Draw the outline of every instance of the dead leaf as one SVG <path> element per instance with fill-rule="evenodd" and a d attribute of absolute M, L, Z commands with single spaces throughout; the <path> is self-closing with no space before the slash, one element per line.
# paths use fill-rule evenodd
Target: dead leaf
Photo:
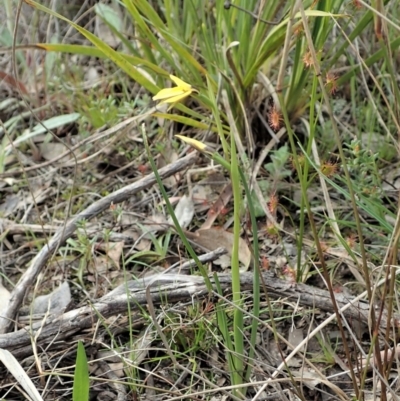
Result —
<path fill-rule="evenodd" d="M 225 186 L 220 195 L 208 212 L 207 219 L 200 228 L 203 229 L 208 229 L 212 227 L 216 219 L 221 213 L 230 200 L 232 196 L 232 187 L 231 182 Z"/>
<path fill-rule="evenodd" d="M 205 178 L 195 184 L 192 189 L 193 199 L 195 206 L 196 212 L 203 212 L 209 210 L 213 203 L 217 200 L 228 181 L 224 175 L 219 172 L 214 171 Z"/>
<path fill-rule="evenodd" d="M 3 217 L 7 217 L 9 216 L 16 211 L 17 211 L 20 205 L 20 198 L 19 194 L 11 194 L 7 196 L 4 199 L 3 203 L 0 204 L 0 213 Z"/>
<path fill-rule="evenodd" d="M 113 263 L 107 255 L 100 254 L 93 257 L 93 262 L 88 265 L 87 269 L 89 273 L 99 275 L 104 278 L 109 276 L 108 275 L 109 271 L 113 269 Z"/>
<path fill-rule="evenodd" d="M 184 195 L 180 199 L 174 211 L 176 217 L 181 228 L 187 228 L 190 224 L 193 218 L 194 214 L 194 204 L 191 196 Z M 168 220 L 169 225 L 174 225 L 171 215 Z"/>
<path fill-rule="evenodd" d="M 94 86 L 98 83 L 100 79 L 100 75 L 97 70 L 94 66 L 90 66 L 85 72 L 84 76 L 84 80 L 87 85 Z"/>
<path fill-rule="evenodd" d="M 210 251 L 213 251 L 220 247 L 226 248 L 229 256 L 232 256 L 233 245 L 233 241 L 234 237 L 232 233 L 222 229 L 214 228 L 204 230 L 199 230 L 195 233 L 190 233 L 186 232 L 186 235 L 195 243 L 205 248 Z M 239 258 L 240 262 L 244 265 L 244 271 L 248 270 L 251 260 L 251 253 L 248 247 L 246 242 L 241 238 L 239 238 Z"/>
<path fill-rule="evenodd" d="M 17 80 L 11 75 L 5 72 L 0 70 L 0 80 L 1 84 L 6 84 L 15 89 L 20 91 L 24 94 L 28 94 L 28 91 L 25 86 L 22 82 Z"/>
<path fill-rule="evenodd" d="M 171 147 L 169 146 L 165 148 L 160 156 L 157 160 L 157 168 L 159 169 L 175 161 L 179 158 L 179 157 L 178 153 Z M 177 186 L 180 176 L 181 175 L 178 174 L 174 175 L 164 179 L 163 182 L 164 185 L 169 188 L 173 188 Z"/>
<path fill-rule="evenodd" d="M 288 342 L 294 347 L 292 348 L 296 348 L 303 340 L 304 339 L 303 330 L 299 328 L 295 328 L 297 329 L 290 330 L 289 333 L 288 338 Z M 305 347 L 304 344 L 300 350 L 301 351 L 303 352 L 305 349 Z"/>
<path fill-rule="evenodd" d="M 120 264 L 119 263 L 123 250 L 123 248 L 125 244 L 122 240 L 117 242 L 112 242 L 100 243 L 97 247 L 98 250 L 101 250 L 105 252 L 107 257 L 113 262 L 114 266 L 118 269 L 120 268 Z"/>
<path fill-rule="evenodd" d="M 0 316 L 6 313 L 11 294 L 3 285 L 1 279 L 0 280 Z"/>
<path fill-rule="evenodd" d="M 136 339 L 131 350 L 130 358 L 138 367 L 143 361 L 147 355 L 151 346 L 155 339 L 155 331 L 144 330 Z"/>
<path fill-rule="evenodd" d="M 3 285 L 1 279 L 0 280 L 0 302 L 2 305 L 7 304 L 10 298 L 10 293 Z"/>
<path fill-rule="evenodd" d="M 122 362 L 118 363 L 110 363 L 109 365 L 110 369 L 116 377 L 122 379 L 125 375 L 124 370 L 125 366 L 126 365 Z"/>
<path fill-rule="evenodd" d="M 110 243 L 109 242 L 107 251 L 107 255 L 114 263 L 116 268 L 120 269 L 120 265 L 119 262 L 122 255 L 124 244 L 123 240 L 119 242 Z"/>
<path fill-rule="evenodd" d="M 302 382 L 310 388 L 313 389 L 318 385 L 321 383 L 321 376 L 316 373 L 315 371 L 302 369 L 301 370 L 297 372 L 293 372 L 293 376 L 298 377 L 299 377 L 305 380 Z"/>
<path fill-rule="evenodd" d="M 41 296 L 35 298 L 32 304 L 32 310 L 33 314 L 43 314 L 48 311 L 52 313 L 59 313 L 63 311 L 67 307 L 71 300 L 71 296 L 69 284 L 66 280 L 55 290 L 49 294 Z"/>
<path fill-rule="evenodd" d="M 125 230 L 121 233 L 127 236 L 132 238 L 134 242 L 134 248 L 138 251 L 147 251 L 151 249 L 152 242 L 148 239 L 144 238 L 142 234 L 137 232 L 137 231 L 130 229 L 129 230 Z"/>
<path fill-rule="evenodd" d="M 395 362 L 397 360 L 400 358 L 400 344 L 397 344 L 395 348 L 389 348 L 386 352 L 386 360 L 385 357 L 385 352 L 384 350 L 380 352 L 380 356 L 382 361 L 386 363 L 390 361 L 393 357 Z M 367 367 L 368 368 L 372 368 L 377 362 L 377 358 L 373 356 L 369 357 L 371 358 L 362 358 L 360 362 L 361 362 L 360 366 L 363 368 Z"/>
<path fill-rule="evenodd" d="M 162 232 L 166 230 L 169 226 L 168 222 L 166 218 L 163 214 L 159 213 L 152 213 L 154 214 L 150 217 L 149 217 L 143 222 L 141 224 L 137 223 L 137 226 L 141 228 L 143 233 L 145 234 L 144 237 L 145 238 L 151 239 L 154 234 L 158 232 Z"/>
<path fill-rule="evenodd" d="M 14 377 L 21 387 L 23 388 L 19 390 L 23 393 L 22 390 L 23 389 L 25 393 L 23 398 L 27 398 L 33 401 L 43 401 L 43 400 L 35 386 L 25 371 L 15 357 L 8 350 L 4 349 L 0 349 L 0 360 L 2 363 Z"/>
<path fill-rule="evenodd" d="M 53 160 L 54 158 L 68 150 L 68 148 L 63 144 L 61 143 L 45 142 L 41 144 L 39 144 L 39 146 L 40 154 L 43 159 L 48 161 L 49 160 Z M 63 159 L 59 159 L 64 161 L 67 160 L 71 159 L 71 155 L 66 155 Z"/>
<path fill-rule="evenodd" d="M 30 179 L 30 186 L 31 192 L 21 190 L 16 194 L 12 194 L 8 195 L 0 205 L 0 213 L 2 217 L 7 217 L 11 214 L 19 210 L 26 210 L 30 205 L 34 203 L 33 198 L 37 204 L 40 203 L 49 198 L 50 194 L 56 190 L 51 187 L 52 182 L 52 178 L 47 179 L 43 179 L 40 177 Z"/>

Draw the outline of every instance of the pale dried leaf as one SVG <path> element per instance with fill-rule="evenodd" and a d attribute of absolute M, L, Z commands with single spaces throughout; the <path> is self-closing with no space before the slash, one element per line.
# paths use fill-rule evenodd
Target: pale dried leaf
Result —
<path fill-rule="evenodd" d="M 134 240 L 134 249 L 138 250 L 139 251 L 147 251 L 151 249 L 152 242 L 148 239 L 144 238 L 141 233 L 140 235 L 137 231 L 131 230 L 125 230 L 121 233 L 123 234 L 130 237 Z"/>
<path fill-rule="evenodd" d="M 390 361 L 393 357 L 395 361 L 400 359 L 400 342 L 395 348 L 391 348 L 387 350 L 386 357 L 386 361 L 385 358 L 385 352 L 384 350 L 380 352 L 381 360 L 386 363 Z M 364 368 L 366 367 L 371 368 L 374 366 L 377 360 L 374 356 L 369 357 L 371 358 L 363 358 L 361 361 L 361 367 Z M 392 354 L 394 353 L 395 355 Z"/>
<path fill-rule="evenodd" d="M 3 180 L 5 181 L 3 182 L 10 186 L 14 185 L 17 181 L 15 178 L 11 177 L 5 177 Z M 3 188 L 3 183 L 1 183 L 1 184 Z"/>
<path fill-rule="evenodd" d="M 289 330 L 288 341 L 293 347 L 294 348 L 295 348 L 304 340 L 303 330 L 299 328 L 297 329 Z M 304 351 L 304 345 L 300 350 L 300 351 Z"/>
<path fill-rule="evenodd" d="M 294 356 L 286 362 L 286 363 L 289 368 L 299 368 L 303 365 L 304 361 L 303 358 L 298 357 Z"/>
<path fill-rule="evenodd" d="M 166 230 L 169 225 L 169 224 L 166 218 L 163 214 L 159 213 L 154 213 L 151 217 L 147 218 L 142 224 L 136 224 L 143 230 L 141 231 L 145 234 L 149 233 L 151 235 L 145 235 L 144 238 L 152 238 L 151 234 L 155 235 L 154 234 L 161 231 L 162 232 Z"/>
<path fill-rule="evenodd" d="M 69 149 L 63 144 L 61 143 L 45 142 L 41 144 L 39 144 L 39 147 L 40 153 L 43 159 L 48 160 L 52 160 Z M 63 158 L 59 160 L 63 161 L 71 159 L 71 155 L 67 155 Z"/>
<path fill-rule="evenodd" d="M 143 331 L 141 336 L 137 338 L 133 346 L 130 356 L 130 360 L 138 366 L 141 364 L 146 357 L 150 348 L 150 346 L 155 339 L 157 333 L 154 331 L 147 330 Z"/>
<path fill-rule="evenodd" d="M 309 387 L 309 388 L 313 389 L 318 385 L 321 383 L 321 377 L 316 372 L 302 369 L 301 371 L 297 372 L 292 372 L 295 377 L 300 377 L 304 379 L 303 383 Z"/>
<path fill-rule="evenodd" d="M 122 362 L 119 363 L 110 363 L 109 365 L 110 369 L 116 377 L 121 378 L 125 377 L 124 368 L 126 365 Z"/>
<path fill-rule="evenodd" d="M 233 241 L 234 237 L 232 233 L 222 229 L 214 228 L 203 230 L 199 230 L 194 234 L 189 235 L 192 241 L 208 250 L 213 251 L 220 247 L 226 248 L 229 256 L 232 256 L 233 245 Z M 244 265 L 245 270 L 247 270 L 250 264 L 251 260 L 251 253 L 248 247 L 246 242 L 241 238 L 239 238 L 239 258 L 240 262 Z"/>
<path fill-rule="evenodd" d="M 122 212 L 120 218 L 119 216 L 119 221 L 122 226 L 127 227 L 131 227 L 135 225 L 139 220 L 137 216 L 131 214 L 126 212 Z"/>
<path fill-rule="evenodd" d="M 10 299 L 11 293 L 5 288 L 0 279 L 0 316 L 4 314 L 8 306 L 8 303 Z"/>
<path fill-rule="evenodd" d="M 193 200 L 195 204 L 196 210 L 196 211 L 201 212 L 207 210 L 211 207 L 212 201 L 211 197 L 212 198 L 216 199 L 216 197 L 212 190 L 211 186 L 209 185 L 203 185 L 197 184 L 192 188 Z"/>
<path fill-rule="evenodd" d="M 9 216 L 16 211 L 17 211 L 20 205 L 20 198 L 21 198 L 19 194 L 10 194 L 5 197 L 4 201 L 0 205 L 0 213 L 3 217 L 7 217 Z"/>
<path fill-rule="evenodd" d="M 16 359 L 9 351 L 4 349 L 0 349 L 0 360 L 8 370 L 30 398 L 33 401 L 43 401 L 43 400 L 35 386 L 29 377 Z"/>
<path fill-rule="evenodd" d="M 0 280 L 0 301 L 1 305 L 3 305 L 7 303 L 10 298 L 10 293 L 3 285 L 1 279 Z"/>
<path fill-rule="evenodd" d="M 65 309 L 71 300 L 71 296 L 69 284 L 66 280 L 55 290 L 51 293 L 46 295 L 39 296 L 35 298 L 32 304 L 32 314 L 43 314 L 48 311 L 51 313 L 59 313 L 65 310 Z"/>
<path fill-rule="evenodd" d="M 89 273 L 94 274 L 100 275 L 104 278 L 108 272 L 112 269 L 113 265 L 112 261 L 110 259 L 107 255 L 103 255 L 101 254 L 93 257 L 93 262 L 88 265 L 87 269 Z"/>
<path fill-rule="evenodd" d="M 122 240 L 117 242 L 110 242 L 99 244 L 98 249 L 99 250 L 104 251 L 107 257 L 113 262 L 114 266 L 115 267 L 119 269 L 120 267 L 120 260 L 123 250 L 125 244 Z"/>
<path fill-rule="evenodd" d="M 194 214 L 194 204 L 191 196 L 183 195 L 174 210 L 175 215 L 181 228 L 187 228 L 190 224 L 193 218 Z M 168 220 L 169 225 L 174 225 L 171 215 Z"/>
<path fill-rule="evenodd" d="M 95 85 L 99 82 L 100 78 L 100 76 L 97 70 L 94 66 L 90 66 L 85 72 L 84 76 L 84 80 L 88 86 L 89 85 L 93 86 Z"/>
<path fill-rule="evenodd" d="M 382 187 L 383 190 L 387 192 L 396 192 L 400 187 L 400 168 L 398 167 L 393 167 L 391 164 L 390 169 L 382 170 L 381 169 L 380 174 L 383 180 Z"/>
<path fill-rule="evenodd" d="M 30 180 L 30 187 L 31 191 L 29 192 L 21 190 L 16 194 L 11 194 L 6 197 L 4 202 L 0 206 L 0 213 L 2 217 L 6 217 L 18 210 L 25 210 L 31 205 L 35 203 L 40 203 L 49 198 L 50 193 L 54 191 L 54 188 L 51 187 L 52 182 L 52 178 L 46 179 L 42 179 L 41 177 L 37 177 Z M 34 203 L 33 198 L 35 201 Z"/>

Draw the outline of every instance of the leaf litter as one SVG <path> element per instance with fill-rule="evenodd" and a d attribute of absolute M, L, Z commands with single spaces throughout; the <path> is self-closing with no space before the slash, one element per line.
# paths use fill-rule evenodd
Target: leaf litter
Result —
<path fill-rule="evenodd" d="M 145 253 L 153 249 L 154 241 L 164 241 L 166 233 L 173 227 L 171 218 L 166 214 L 160 200 L 152 196 L 153 201 L 137 208 L 136 204 L 141 201 L 140 197 L 123 203 L 119 216 L 112 208 L 96 220 L 99 224 L 90 238 L 100 237 L 92 244 L 96 254 L 91 256 L 92 263 L 88 265 L 84 275 L 86 285 L 98 286 L 97 290 L 88 292 L 93 298 L 105 294 L 121 281 L 124 260 L 139 250 Z M 232 194 L 230 183 L 221 173 L 196 182 L 191 195 L 182 191 L 182 196 L 175 196 L 178 201 L 175 206 L 175 211 L 179 224 L 186 229 L 186 234 L 200 253 L 214 250 L 221 246 L 228 251 L 228 256 L 221 257 L 213 264 L 223 269 L 229 269 L 233 240 L 233 234 L 223 226 L 227 221 Z M 284 268 L 288 263 L 292 265 L 297 256 L 290 241 L 285 245 L 274 243 L 274 239 L 260 238 L 265 244 L 266 250 L 264 254 L 270 261 L 269 269 L 276 270 L 278 275 L 285 277 Z M 145 363 L 157 343 L 155 334 L 142 332 L 142 336 L 138 335 L 131 349 L 127 351 L 138 363 Z M 291 359 L 294 375 L 305 378 L 305 384 L 313 388 L 321 383 L 319 376 L 309 371 L 297 374 L 296 369 L 301 367 L 302 358 Z M 252 256 L 248 243 L 244 238 L 239 239 L 239 256 L 243 272 L 250 268 Z M 104 241 L 104 235 L 98 235 L 106 230 L 123 234 L 128 238 L 122 241 Z M 166 256 L 171 258 L 174 249 L 178 249 L 179 239 L 174 238 L 168 251 L 171 255 L 162 255 L 153 263 L 162 267 Z M 7 212 L 7 218 L 15 219 L 22 206 L 28 205 L 25 198 Z M 78 267 L 75 259 L 64 259 L 61 269 L 73 272 Z M 125 361 L 123 357 L 117 362 L 107 362 L 108 366 L 117 370 L 116 374 L 121 377 Z M 39 296 L 45 297 L 39 311 L 51 310 L 51 300 L 55 293 Z M 42 195 L 39 207 L 44 207 L 43 202 L 55 195 L 54 191 L 47 194 L 39 187 L 36 195 Z M 183 175 L 177 174 L 174 179 L 167 183 L 170 188 L 179 188 L 180 180 Z M 136 264 L 130 271 L 139 278 L 145 270 Z M 277 329 L 282 335 L 287 336 L 288 328 L 283 325 Z M 65 296 L 61 309 L 57 309 L 59 314 L 66 305 L 69 297 Z M 27 223 L 37 223 L 33 216 L 28 214 Z M 289 342 L 295 347 L 299 341 L 289 337 Z M 111 176 L 103 183 L 112 187 Z M 51 269 L 60 270 L 57 264 L 50 264 Z M 80 232 L 91 233 L 88 226 Z M 79 295 L 77 301 L 82 302 L 85 298 Z M 93 191 L 93 188 L 86 187 L 86 192 Z M 46 288 L 41 288 L 42 293 L 49 290 Z M 73 254 L 82 258 L 75 250 Z M 219 380 L 225 382 L 223 375 Z M 277 356 L 279 361 L 280 355 L 278 351 Z M 142 199 L 148 194 L 143 194 Z M 135 210 L 135 215 L 130 213 Z M 72 274 L 69 279 L 74 279 Z M 227 207 L 228 213 L 224 213 Z M 63 223 L 59 220 L 58 225 Z"/>

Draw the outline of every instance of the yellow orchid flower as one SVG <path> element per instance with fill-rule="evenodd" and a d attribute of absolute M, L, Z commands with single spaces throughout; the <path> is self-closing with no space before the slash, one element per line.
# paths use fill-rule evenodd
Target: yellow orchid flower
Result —
<path fill-rule="evenodd" d="M 176 134 L 175 137 L 176 137 L 180 139 L 189 145 L 193 147 L 201 152 L 206 152 L 208 151 L 207 147 L 208 146 L 203 143 L 195 139 L 183 136 L 183 135 Z"/>
<path fill-rule="evenodd" d="M 226 160 L 220 155 L 205 144 L 195 139 L 183 136 L 183 135 L 176 134 L 175 137 L 179 138 L 180 139 L 187 144 L 191 146 L 197 150 L 205 154 L 219 164 L 229 171 L 230 171 L 231 167 L 230 163 Z"/>
<path fill-rule="evenodd" d="M 167 103 L 175 103 L 180 101 L 189 96 L 192 93 L 197 91 L 190 85 L 173 75 L 170 75 L 170 79 L 178 86 L 171 88 L 166 88 L 159 91 L 152 99 L 155 100 L 161 100 L 160 104 Z"/>

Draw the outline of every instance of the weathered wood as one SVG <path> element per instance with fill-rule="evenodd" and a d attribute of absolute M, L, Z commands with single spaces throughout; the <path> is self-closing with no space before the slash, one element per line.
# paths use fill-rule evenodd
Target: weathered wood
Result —
<path fill-rule="evenodd" d="M 31 329 L 22 329 L 14 333 L 0 335 L 0 348 L 6 348 L 17 357 L 25 357 L 31 354 L 32 350 L 30 345 L 32 340 L 31 335 L 35 336 L 40 329 L 41 331 L 37 339 L 37 346 L 46 348 L 53 342 L 65 340 L 85 329 L 93 328 L 98 319 L 99 314 L 104 319 L 121 314 L 125 314 L 130 310 L 133 314 L 140 313 L 139 307 L 145 307 L 148 302 L 146 295 L 146 289 L 149 285 L 153 305 L 199 300 L 216 295 L 209 293 L 202 277 L 177 274 L 157 274 L 145 278 L 140 281 L 128 281 L 129 295 L 127 297 L 125 284 L 119 287 L 92 305 L 82 307 L 65 313 L 59 317 L 51 316 L 44 322 L 33 323 Z M 284 280 L 278 278 L 271 272 L 264 272 L 262 275 L 266 290 L 271 298 L 277 299 L 282 297 L 304 306 L 313 307 L 328 312 L 333 312 L 332 303 L 328 292 L 305 284 L 291 284 Z M 355 305 L 349 307 L 342 314 L 347 318 L 368 323 L 369 305 L 364 301 L 357 301 Z M 241 278 L 241 291 L 252 291 L 253 285 L 253 273 L 242 273 Z M 218 279 L 224 291 L 231 291 L 231 277 L 230 273 L 218 274 Z M 339 309 L 350 303 L 355 299 L 341 294 L 335 294 Z M 388 323 L 385 314 L 381 322 L 381 328 L 385 328 Z"/>

